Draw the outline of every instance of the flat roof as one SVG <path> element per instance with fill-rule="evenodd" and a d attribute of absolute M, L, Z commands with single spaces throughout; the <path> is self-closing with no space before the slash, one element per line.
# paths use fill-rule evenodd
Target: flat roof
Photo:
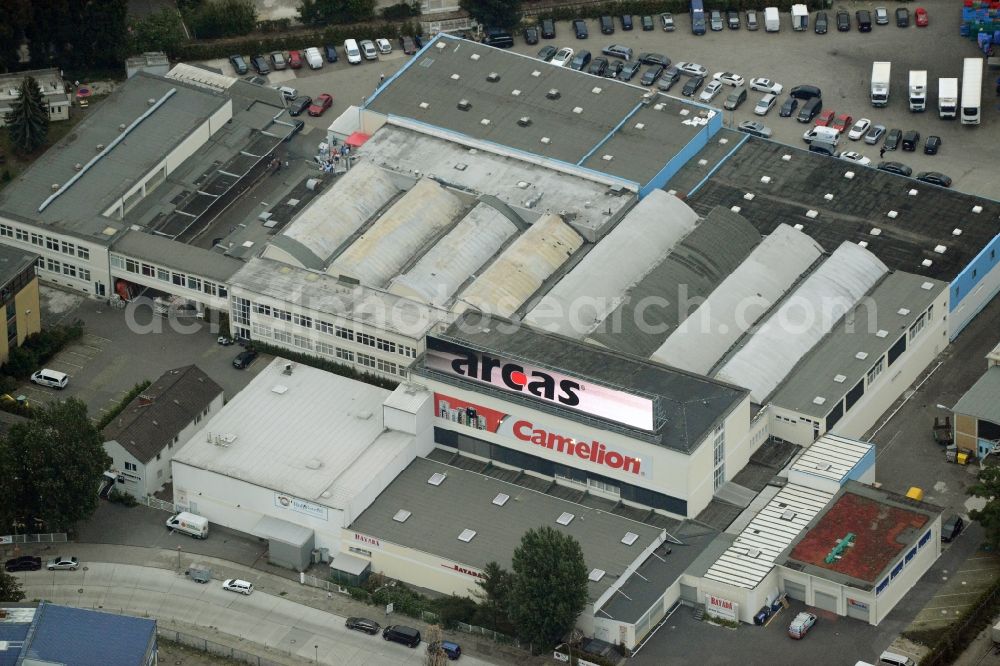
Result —
<path fill-rule="evenodd" d="M 149 261 L 187 273 L 227 283 L 243 265 L 242 261 L 215 252 L 139 230 L 129 229 L 114 241 L 111 250 L 113 252 Z"/>
<path fill-rule="evenodd" d="M 230 103 L 226 96 L 143 72 L 122 83 L 100 106 L 99 112 L 89 114 L 67 135 L 47 151 L 0 193 L 0 215 L 30 222 L 36 226 L 50 226 L 56 231 L 104 244 L 128 225 L 121 220 L 103 217 L 102 213 L 110 207 L 189 135 L 222 107 Z M 129 131 L 125 138 L 88 168 L 87 164 L 98 155 L 97 146 L 110 146 L 112 142 L 123 137 L 121 126 L 129 127 L 149 111 L 148 116 Z M 52 183 L 58 183 L 67 189 L 42 210 L 38 210 L 53 194 Z M 163 102 L 156 108 L 149 103 L 150 99 Z M 78 164 L 86 167 L 81 172 L 75 168 Z"/>
<path fill-rule="evenodd" d="M 773 394 L 769 402 L 807 415 L 824 418 L 857 383 L 863 380 L 875 364 L 909 329 L 947 288 L 945 283 L 917 275 L 898 271 L 887 275 L 856 305 L 838 323 L 821 341 L 814 346 Z"/>
<path fill-rule="evenodd" d="M 691 119 L 714 111 L 634 85 L 552 65 L 538 59 L 441 33 L 366 103 L 366 108 L 392 116 L 399 116 L 478 140 L 600 172 L 642 185 L 651 180 L 702 128 Z M 462 100 L 468 103 L 466 110 L 458 107 Z M 518 121 L 523 118 L 531 119 L 526 126 Z"/>
<path fill-rule="evenodd" d="M 665 536 L 663 530 L 600 510 L 563 500 L 494 478 L 418 457 L 392 481 L 371 505 L 351 524 L 350 528 L 386 541 L 482 569 L 492 560 L 508 568 L 521 537 L 527 530 L 547 526 L 574 537 L 581 545 L 588 571 L 600 569 L 607 573 L 599 580 L 588 582 L 588 599 L 596 601 L 646 549 Z M 459 536 L 466 529 L 476 531 L 471 541 L 460 540 Z M 556 522 L 564 512 L 574 516 L 567 526 Z M 403 523 L 393 519 L 401 509 L 411 513 Z M 631 546 L 622 543 L 622 539 L 630 532 L 638 536 Z M 427 481 L 435 474 L 445 475 L 439 486 Z M 493 502 L 502 494 L 508 497 L 502 506 Z"/>
<path fill-rule="evenodd" d="M 412 436 L 386 429 L 383 422 L 382 404 L 390 394 L 388 390 L 296 363 L 290 375 L 283 372 L 288 360 L 275 358 L 174 454 L 174 461 L 336 508 L 345 509 L 359 490 L 410 443 Z"/>
<path fill-rule="evenodd" d="M 798 457 L 791 466 L 790 471 L 807 476 L 812 476 L 841 483 L 874 446 L 870 444 L 830 433 L 825 433 Z"/>
<path fill-rule="evenodd" d="M 806 571 L 814 575 L 825 576 L 839 574 L 838 580 L 861 581 L 868 589 L 879 581 L 904 550 L 916 545 L 928 531 L 931 522 L 942 512 L 942 508 L 849 480 L 825 509 L 811 521 L 808 528 L 783 552 L 780 563 L 784 566 Z M 850 534 L 855 535 L 852 545 L 844 549 L 838 558 L 828 564 L 825 560 L 840 540 L 846 538 Z"/>
<path fill-rule="evenodd" d="M 797 148 L 752 137 L 720 164 L 718 159 L 701 169 L 718 168 L 686 201 L 703 215 L 716 206 L 740 205 L 742 214 L 766 235 L 781 223 L 802 224 L 802 230 L 822 244 L 827 251 L 834 251 L 843 241 L 867 243 L 867 248 L 891 268 L 945 281 L 954 279 L 1000 230 L 1000 202 L 967 194 L 836 159 L 829 159 Z M 677 174 L 664 188 L 689 192 L 674 185 L 690 181 L 690 175 Z M 694 167 L 700 156 L 696 154 L 681 171 Z M 805 215 L 809 209 L 819 213 L 812 219 Z M 983 207 L 979 215 L 972 211 L 974 205 Z M 937 245 L 947 248 L 942 254 L 935 251 Z M 762 176 L 770 176 L 770 183 L 761 183 Z M 847 171 L 855 173 L 852 179 L 844 177 Z M 889 211 L 896 211 L 896 218 L 888 218 Z M 744 198 L 746 193 L 754 194 L 752 201 Z M 962 235 L 952 234 L 958 228 Z"/>
<path fill-rule="evenodd" d="M 72 664 L 76 666 L 102 666 L 108 663 L 109 655 L 113 655 L 114 662 L 123 666 L 142 666 L 148 662 L 149 653 L 155 649 L 156 620 L 95 610 L 58 605 L 42 601 L 39 605 L 32 622 L 32 627 L 21 649 L 22 661 L 30 663 Z"/>
<path fill-rule="evenodd" d="M 11 280 L 19 275 L 26 269 L 35 263 L 39 255 L 31 252 L 0 244 L 0 285 L 5 285 Z"/>
<path fill-rule="evenodd" d="M 953 407 L 953 413 L 971 416 L 1000 425 L 1000 365 L 994 365 L 987 370 Z"/>
<path fill-rule="evenodd" d="M 560 336 L 541 332 L 524 325 L 518 326 L 495 317 L 484 319 L 480 313 L 468 312 L 459 317 L 446 332 L 445 337 L 473 348 L 493 351 L 507 358 L 519 359 L 613 388 L 659 398 L 661 412 L 653 419 L 662 418 L 662 425 L 656 432 L 650 433 L 603 421 L 599 427 L 624 430 L 627 434 L 686 453 L 692 451 L 723 418 L 746 398 L 748 391 L 737 386 Z M 478 383 L 476 390 L 492 394 L 502 400 L 522 400 L 532 408 L 577 420 L 588 417 L 579 413 L 568 416 L 566 411 L 542 401 L 531 400 Z M 450 376 L 424 368 L 422 356 L 414 366 L 414 371 L 448 383 L 461 383 Z"/>

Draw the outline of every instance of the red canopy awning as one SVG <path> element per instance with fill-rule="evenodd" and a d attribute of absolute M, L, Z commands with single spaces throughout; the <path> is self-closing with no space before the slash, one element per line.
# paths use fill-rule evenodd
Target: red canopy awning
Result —
<path fill-rule="evenodd" d="M 356 148 L 364 144 L 370 137 L 370 136 L 361 132 L 354 132 L 346 139 L 345 143 L 353 148 Z"/>

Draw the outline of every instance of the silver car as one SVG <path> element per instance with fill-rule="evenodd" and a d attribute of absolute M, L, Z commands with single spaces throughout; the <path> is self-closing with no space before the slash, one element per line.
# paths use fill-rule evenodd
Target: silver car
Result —
<path fill-rule="evenodd" d="M 775 94 L 769 93 L 762 97 L 755 106 L 754 113 L 762 116 L 767 114 L 775 105 L 777 97 Z"/>
<path fill-rule="evenodd" d="M 675 67 L 683 74 L 689 76 L 707 76 L 707 68 L 696 63 L 683 61 L 681 62 L 675 63 Z"/>
<path fill-rule="evenodd" d="M 75 571 L 78 568 L 79 564 L 78 558 L 74 557 L 57 556 L 47 562 L 47 570 L 51 571 L 58 570 L 71 570 Z"/>
<path fill-rule="evenodd" d="M 878 143 L 886 133 L 886 126 L 879 124 L 872 126 L 864 137 L 864 142 L 870 145 L 874 145 Z"/>
<path fill-rule="evenodd" d="M 719 94 L 722 88 L 722 84 L 718 80 L 713 80 L 702 91 L 699 96 L 699 100 L 703 102 L 710 102 Z"/>

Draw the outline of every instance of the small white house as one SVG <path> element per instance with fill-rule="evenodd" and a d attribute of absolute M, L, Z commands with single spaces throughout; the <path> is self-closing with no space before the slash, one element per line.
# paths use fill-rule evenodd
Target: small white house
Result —
<path fill-rule="evenodd" d="M 114 488 L 138 497 L 154 494 L 171 480 L 171 462 L 174 451 L 198 430 L 202 421 L 210 418 L 221 409 L 224 401 L 223 389 L 194 364 L 166 372 L 131 402 L 103 431 L 105 450 L 112 459 L 111 473 L 118 479 Z"/>

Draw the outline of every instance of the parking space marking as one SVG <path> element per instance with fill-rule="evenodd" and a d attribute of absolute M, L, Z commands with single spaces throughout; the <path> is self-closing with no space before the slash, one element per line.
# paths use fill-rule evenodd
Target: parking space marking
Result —
<path fill-rule="evenodd" d="M 85 366 L 60 359 L 59 359 L 53 361 L 49 366 L 64 365 L 70 366 L 77 369 L 81 369 Z"/>
<path fill-rule="evenodd" d="M 71 354 L 89 360 L 93 359 L 93 356 L 88 355 L 80 352 L 69 349 L 63 350 L 62 354 Z"/>

